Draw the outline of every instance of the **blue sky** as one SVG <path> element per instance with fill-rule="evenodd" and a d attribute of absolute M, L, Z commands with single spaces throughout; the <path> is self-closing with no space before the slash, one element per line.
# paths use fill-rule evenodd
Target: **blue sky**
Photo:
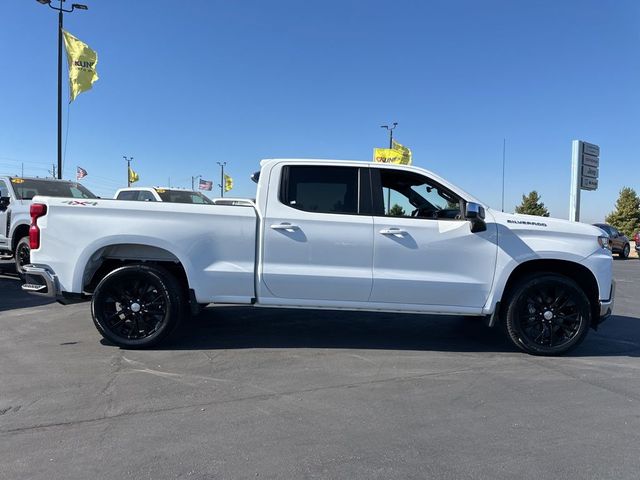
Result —
<path fill-rule="evenodd" d="M 218 161 L 224 161 L 236 184 L 232 196 L 255 196 L 249 174 L 258 169 L 259 159 L 278 157 L 370 159 L 374 146 L 385 146 L 388 140 L 380 125 L 397 121 L 397 140 L 413 148 L 415 165 L 430 169 L 500 209 L 502 141 L 507 138 L 506 209 L 511 212 L 524 193 L 537 189 L 554 217 L 568 218 L 571 140 L 583 139 L 601 146 L 600 190 L 582 193 L 582 221 L 599 221 L 611 209 L 623 185 L 640 190 L 638 170 L 640 143 L 640 2 L 636 0 L 565 0 L 317 1 L 244 1 L 85 0 L 90 9 L 65 16 L 65 28 L 98 51 L 100 81 L 71 104 L 64 176 L 73 177 L 77 164 L 89 171 L 84 183 L 101 196 L 109 196 L 127 181 L 123 155 L 133 156 L 141 185 L 189 185 L 192 174 L 215 180 L 219 175 Z M 56 158 L 56 12 L 31 0 L 4 0 L 0 29 L 0 173 L 17 173 L 23 161 L 26 175 L 45 175 Z"/>

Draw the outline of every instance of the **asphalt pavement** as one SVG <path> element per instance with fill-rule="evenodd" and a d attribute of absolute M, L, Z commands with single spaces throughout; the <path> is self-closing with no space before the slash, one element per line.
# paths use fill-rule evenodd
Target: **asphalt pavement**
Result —
<path fill-rule="evenodd" d="M 533 357 L 515 350 L 499 330 L 485 328 L 480 320 L 471 318 L 224 307 L 210 308 L 191 321 L 175 341 L 163 348 L 145 351 L 122 350 L 102 342 L 91 321 L 88 303 L 66 307 L 23 294 L 15 277 L 0 275 L 0 479 L 80 479 L 355 478 L 522 479 L 638 479 L 640 470 L 640 260 L 614 261 L 618 289 L 614 314 L 576 350 L 562 358 Z"/>

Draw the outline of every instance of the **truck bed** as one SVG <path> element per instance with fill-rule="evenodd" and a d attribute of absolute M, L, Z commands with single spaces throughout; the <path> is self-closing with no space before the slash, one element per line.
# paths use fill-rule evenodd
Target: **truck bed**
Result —
<path fill-rule="evenodd" d="M 105 259 L 180 262 L 190 280 L 197 301 L 202 302 L 250 303 L 255 296 L 254 282 L 257 222 L 257 213 L 251 201 L 241 205 L 200 205 L 151 202 L 147 203 L 104 199 L 81 200 L 69 198 L 35 197 L 33 202 L 47 204 L 47 214 L 39 220 L 42 242 L 40 248 L 33 251 L 34 263 L 48 265 L 56 273 L 60 291 L 80 294 L 98 265 Z M 73 232 L 73 247 L 69 247 L 69 232 Z"/>

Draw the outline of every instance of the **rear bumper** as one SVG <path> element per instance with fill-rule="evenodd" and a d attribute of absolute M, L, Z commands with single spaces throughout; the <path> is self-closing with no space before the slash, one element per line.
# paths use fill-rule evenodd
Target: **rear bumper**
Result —
<path fill-rule="evenodd" d="M 60 293 L 58 280 L 56 275 L 46 267 L 31 264 L 24 266 L 24 272 L 25 282 L 22 286 L 22 290 L 35 295 L 53 298 L 59 297 Z"/>
<path fill-rule="evenodd" d="M 613 310 L 615 297 L 616 283 L 613 279 L 612 282 L 609 299 L 600 301 L 600 315 L 597 323 L 603 322 L 602 321 L 611 315 Z"/>
<path fill-rule="evenodd" d="M 35 295 L 54 299 L 60 303 L 65 305 L 87 301 L 90 297 L 89 295 L 72 293 L 61 291 L 58 279 L 54 272 L 48 267 L 44 265 L 36 265 L 32 264 L 24 266 L 25 274 L 25 283 L 21 286 L 22 290 Z"/>

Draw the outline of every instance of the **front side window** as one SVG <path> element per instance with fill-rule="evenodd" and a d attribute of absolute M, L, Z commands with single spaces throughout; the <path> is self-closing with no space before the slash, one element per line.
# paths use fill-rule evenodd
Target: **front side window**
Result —
<path fill-rule="evenodd" d="M 310 166 L 288 166 L 283 169 L 283 182 L 280 197 L 281 202 L 290 207 L 308 212 L 323 213 L 358 214 L 358 181 L 359 173 L 358 168 L 350 167 Z"/>
<path fill-rule="evenodd" d="M 407 171 L 388 169 L 378 169 L 380 176 L 380 185 L 377 192 L 382 196 L 382 201 L 379 209 L 384 216 L 393 216 L 432 219 L 462 219 L 461 206 L 461 199 L 452 192 L 429 179 L 417 173 Z"/>
<path fill-rule="evenodd" d="M 8 189 L 5 183 L 5 182 L 0 180 L 0 197 L 9 197 L 9 194 Z"/>

